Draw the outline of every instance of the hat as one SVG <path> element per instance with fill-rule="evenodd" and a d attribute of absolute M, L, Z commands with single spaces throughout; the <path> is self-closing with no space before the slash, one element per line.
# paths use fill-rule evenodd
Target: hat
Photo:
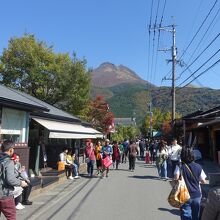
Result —
<path fill-rule="evenodd" d="M 16 160 L 18 155 L 14 153 L 13 154 L 11 157 L 12 160 Z"/>
<path fill-rule="evenodd" d="M 108 139 L 106 139 L 105 142 L 110 142 L 110 140 Z"/>
<path fill-rule="evenodd" d="M 15 146 L 14 142 L 10 141 L 11 140 L 7 140 L 3 142 L 1 148 L 3 152 L 5 152 L 12 148 L 16 147 Z"/>

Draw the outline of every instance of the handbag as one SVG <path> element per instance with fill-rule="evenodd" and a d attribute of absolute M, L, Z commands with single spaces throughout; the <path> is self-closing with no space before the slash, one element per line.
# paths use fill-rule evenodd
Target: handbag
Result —
<path fill-rule="evenodd" d="M 90 158 L 88 156 L 86 159 L 85 157 L 85 162 L 88 163 L 90 162 Z"/>
<path fill-rule="evenodd" d="M 111 166 L 112 164 L 112 159 L 111 161 L 110 157 L 106 156 L 103 160 L 102 158 L 102 162 L 103 166 L 107 168 Z"/>
<path fill-rule="evenodd" d="M 174 180 L 174 185 L 168 197 L 168 201 L 170 205 L 176 208 L 179 208 L 186 202 L 190 199 L 190 195 L 186 185 L 181 170 L 181 176 L 179 180 Z"/>
<path fill-rule="evenodd" d="M 85 162 L 88 163 L 91 161 L 90 158 L 90 157 L 92 153 L 93 148 L 92 150 L 91 148 L 90 153 L 88 156 L 88 157 L 85 158 Z"/>
<path fill-rule="evenodd" d="M 58 171 L 62 171 L 65 170 L 65 163 L 61 161 L 59 161 L 58 164 Z"/>

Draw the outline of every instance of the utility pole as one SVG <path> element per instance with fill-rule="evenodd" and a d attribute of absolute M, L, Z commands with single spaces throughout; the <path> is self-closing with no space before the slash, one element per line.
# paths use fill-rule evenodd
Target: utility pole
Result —
<path fill-rule="evenodd" d="M 152 123 L 153 115 L 152 108 L 152 104 L 150 100 L 149 104 L 149 108 L 150 122 L 150 138 L 152 138 Z"/>
<path fill-rule="evenodd" d="M 176 56 L 176 41 L 175 37 L 176 39 L 176 34 L 175 25 L 172 25 L 173 42 L 172 49 L 172 121 L 174 124 L 175 116 L 176 107 L 175 96 L 175 88 L 176 72 L 176 61 L 177 63 Z"/>
<path fill-rule="evenodd" d="M 162 51 L 166 52 L 170 50 L 172 51 L 172 59 L 166 61 L 171 62 L 172 62 L 172 77 L 171 79 L 167 78 L 163 78 L 166 80 L 172 80 L 172 123 L 174 123 L 175 117 L 176 107 L 175 94 L 175 90 L 176 72 L 176 64 L 180 62 L 178 61 L 177 60 L 177 56 L 176 39 L 176 31 L 174 23 L 173 25 L 158 28 L 158 30 L 160 30 L 167 31 L 172 33 L 172 45 L 171 49 L 161 49 L 158 51 Z M 169 28 L 172 27 L 171 29 Z"/>

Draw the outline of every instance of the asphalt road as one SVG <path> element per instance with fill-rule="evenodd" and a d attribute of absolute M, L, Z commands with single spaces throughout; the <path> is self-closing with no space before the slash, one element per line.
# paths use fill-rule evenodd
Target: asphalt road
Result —
<path fill-rule="evenodd" d="M 111 170 L 108 178 L 102 179 L 98 177 L 92 178 L 85 176 L 77 180 L 69 180 L 55 188 L 34 198 L 32 206 L 26 206 L 26 208 L 17 212 L 17 220 L 47 220 L 51 219 L 56 220 L 70 220 L 72 219 L 79 220 L 141 220 L 145 219 L 152 220 L 174 220 L 179 219 L 179 212 L 177 209 L 170 207 L 167 201 L 167 197 L 171 189 L 170 185 L 168 181 L 159 180 L 157 177 L 157 172 L 155 166 L 147 165 L 141 161 L 137 161 L 135 173 L 128 171 L 128 164 L 121 164 L 119 170 Z"/>

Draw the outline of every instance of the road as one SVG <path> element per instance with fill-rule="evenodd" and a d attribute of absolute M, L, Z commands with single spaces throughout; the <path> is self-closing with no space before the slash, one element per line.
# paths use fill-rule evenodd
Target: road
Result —
<path fill-rule="evenodd" d="M 142 161 L 137 161 L 135 173 L 128 170 L 128 164 L 121 164 L 119 170 L 111 170 L 108 178 L 91 178 L 84 176 L 77 180 L 69 180 L 55 188 L 47 192 L 36 197 L 32 206 L 26 206 L 26 208 L 17 212 L 17 220 L 47 220 L 51 219 L 56 220 L 119 220 L 141 220 L 145 219 L 154 220 L 174 220 L 179 219 L 179 211 L 169 206 L 167 202 L 167 197 L 171 188 L 168 181 L 159 180 L 157 177 L 157 172 L 155 167 L 151 165 L 147 165 Z"/>

